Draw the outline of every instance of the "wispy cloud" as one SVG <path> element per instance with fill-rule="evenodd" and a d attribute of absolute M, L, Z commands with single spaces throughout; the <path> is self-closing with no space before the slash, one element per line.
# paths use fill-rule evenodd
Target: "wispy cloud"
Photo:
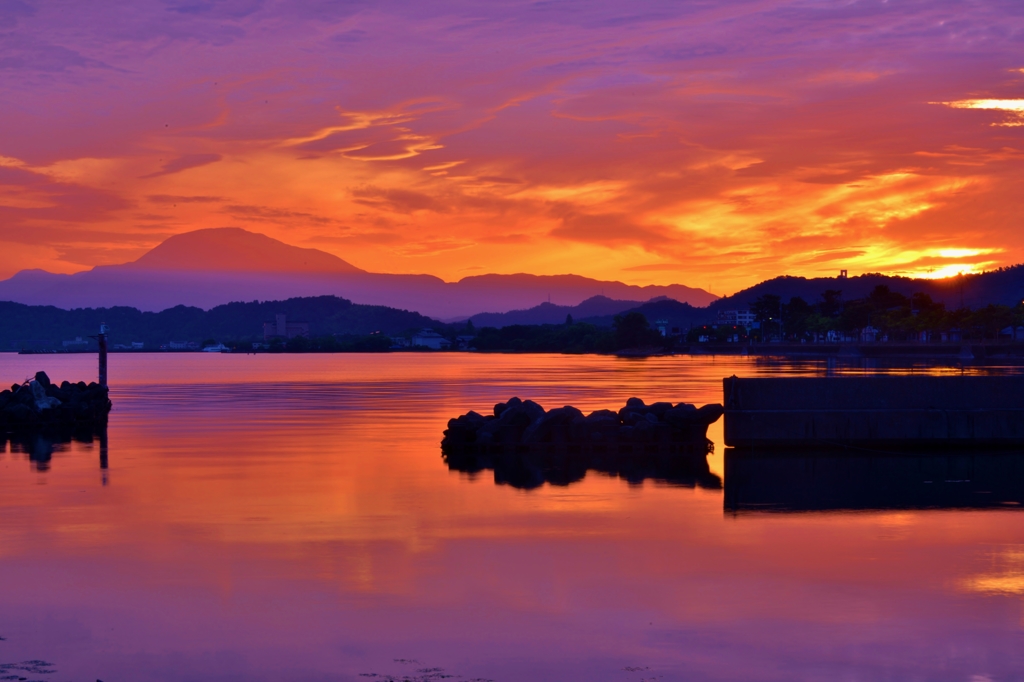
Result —
<path fill-rule="evenodd" d="M 958 267 L 985 268 L 1024 260 L 1019 179 L 1024 173 L 1024 150 L 1015 127 L 1024 124 L 1023 76 L 1016 36 L 1024 33 L 1024 18 L 1006 0 L 830 3 L 795 0 L 589 2 L 409 3 L 164 0 L 127 6 L 0 3 L 0 131 L 0 215 L 4 220 L 0 248 L 0 275 L 25 267 L 69 268 L 62 257 L 103 262 L 152 244 L 163 234 L 220 225 L 225 217 L 292 242 L 313 243 L 373 270 L 428 271 L 450 280 L 470 268 L 498 271 L 568 272 L 647 283 L 715 279 L 717 290 L 730 291 L 779 273 L 814 276 L 843 268 L 927 275 Z M 100 224 L 112 237 L 107 243 L 73 239 Z"/>
<path fill-rule="evenodd" d="M 142 179 L 150 179 L 182 172 L 183 171 L 217 162 L 223 158 L 220 154 L 210 153 L 199 153 L 183 155 L 162 164 L 159 170 L 145 175 L 139 176 Z"/>

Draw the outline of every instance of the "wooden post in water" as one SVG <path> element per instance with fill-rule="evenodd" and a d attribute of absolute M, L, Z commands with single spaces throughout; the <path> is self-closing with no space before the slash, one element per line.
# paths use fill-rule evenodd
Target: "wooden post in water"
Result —
<path fill-rule="evenodd" d="M 107 345 L 106 340 L 108 327 L 101 323 L 100 328 L 100 332 L 98 336 L 99 356 L 99 366 L 98 370 L 99 374 L 99 384 L 105 388 L 107 385 Z"/>

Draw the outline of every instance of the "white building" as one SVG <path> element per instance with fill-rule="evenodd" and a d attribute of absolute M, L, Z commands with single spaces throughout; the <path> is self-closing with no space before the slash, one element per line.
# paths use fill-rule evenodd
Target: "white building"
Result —
<path fill-rule="evenodd" d="M 860 343 L 873 343 L 877 341 L 880 331 L 872 326 L 868 326 L 863 328 L 860 333 Z"/>
<path fill-rule="evenodd" d="M 264 334 L 264 342 L 269 342 L 274 339 L 290 339 L 298 337 L 302 337 L 309 338 L 309 323 L 305 322 L 289 322 L 285 314 L 276 314 L 274 322 L 265 322 L 263 326 Z"/>
<path fill-rule="evenodd" d="M 413 335 L 411 342 L 413 346 L 425 347 L 437 350 L 450 348 L 451 343 L 441 335 L 429 328 L 426 328 Z"/>
<path fill-rule="evenodd" d="M 755 317 L 753 312 L 749 310 L 725 310 L 718 313 L 717 324 L 722 325 L 731 325 L 749 327 L 755 322 Z"/>

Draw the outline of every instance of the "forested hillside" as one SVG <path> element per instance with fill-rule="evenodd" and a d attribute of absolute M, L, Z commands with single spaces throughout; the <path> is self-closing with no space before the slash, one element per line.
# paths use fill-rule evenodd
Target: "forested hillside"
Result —
<path fill-rule="evenodd" d="M 364 335 L 376 332 L 389 335 L 397 335 L 427 327 L 445 329 L 446 325 L 417 313 L 380 306 L 357 305 L 334 295 L 273 301 L 228 303 L 207 311 L 194 307 L 179 306 L 159 312 L 143 312 L 130 307 L 89 308 L 66 310 L 50 306 L 32 306 L 0 301 L 0 314 L 5 323 L 0 326 L 0 349 L 63 349 L 63 341 L 97 334 L 101 323 L 108 324 L 110 344 L 127 344 L 142 341 L 147 348 L 157 348 L 170 342 L 237 341 L 247 342 L 263 340 L 263 323 L 274 321 L 276 314 L 285 314 L 290 322 L 309 322 L 311 338 L 333 335 Z M 91 348 L 95 348 L 95 341 L 89 339 Z"/>

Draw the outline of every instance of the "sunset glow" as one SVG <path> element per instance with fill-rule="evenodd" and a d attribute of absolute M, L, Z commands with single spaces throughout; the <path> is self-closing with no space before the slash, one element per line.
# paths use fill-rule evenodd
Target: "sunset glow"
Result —
<path fill-rule="evenodd" d="M 0 13 L 6 36 L 0 45 L 0 278 L 31 267 L 63 273 L 132 260 L 171 235 L 204 227 L 238 226 L 296 245 L 324 249 L 368 271 L 432 273 L 449 281 L 487 272 L 573 273 L 640 284 L 684 283 L 725 294 L 774 276 L 877 272 L 939 278 L 1024 261 L 1020 203 L 1024 77 L 1013 35 L 1024 19 L 992 2 L 969 10 L 954 3 L 800 3 L 784 0 L 697 5 L 648 0 L 639 4 L 381 3 L 362 5 L 235 0 L 199 3 L 165 0 L 130 7 L 7 3 Z"/>

